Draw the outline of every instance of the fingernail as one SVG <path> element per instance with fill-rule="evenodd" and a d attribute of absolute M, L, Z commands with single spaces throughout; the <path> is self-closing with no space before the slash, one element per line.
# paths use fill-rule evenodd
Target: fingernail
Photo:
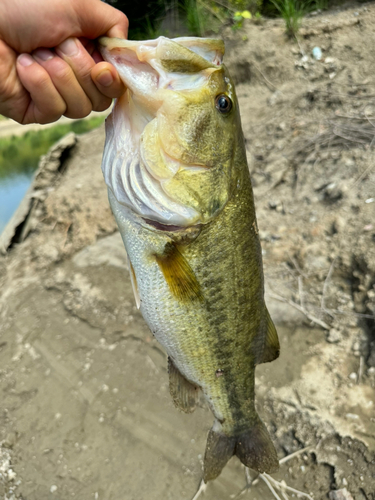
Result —
<path fill-rule="evenodd" d="M 43 61 L 46 61 L 51 59 L 54 57 L 53 52 L 47 49 L 40 48 L 42 49 L 38 49 L 33 52 L 33 56 Z"/>
<path fill-rule="evenodd" d="M 97 82 L 101 85 L 105 87 L 107 87 L 109 86 L 113 83 L 114 79 L 110 71 L 108 70 L 103 70 L 97 77 Z"/>
<path fill-rule="evenodd" d="M 20 65 L 26 67 L 31 65 L 35 62 L 33 58 L 28 54 L 22 54 L 18 56 L 17 60 Z"/>
<path fill-rule="evenodd" d="M 69 57 L 75 56 L 79 51 L 78 45 L 77 45 L 75 40 L 72 38 L 68 38 L 58 46 L 58 49 L 65 55 Z"/>

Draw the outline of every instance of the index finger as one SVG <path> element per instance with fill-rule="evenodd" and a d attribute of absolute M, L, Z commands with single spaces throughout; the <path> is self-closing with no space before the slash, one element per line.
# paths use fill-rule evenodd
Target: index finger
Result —
<path fill-rule="evenodd" d="M 128 30 L 128 20 L 125 14 L 100 0 L 88 0 L 84 1 L 76 2 L 74 7 L 81 30 L 79 36 L 83 36 L 93 39 L 103 35 L 110 37 L 127 38 Z"/>

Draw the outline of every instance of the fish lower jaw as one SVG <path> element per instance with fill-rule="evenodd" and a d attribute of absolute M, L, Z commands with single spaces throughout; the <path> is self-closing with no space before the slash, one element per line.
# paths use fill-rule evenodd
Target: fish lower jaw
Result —
<path fill-rule="evenodd" d="M 200 232 L 201 224 L 193 224 L 189 226 L 175 225 L 168 224 L 162 223 L 158 221 L 149 219 L 144 217 L 142 217 L 143 221 L 150 226 L 154 228 L 159 231 L 168 232 L 194 232 L 195 230 L 199 230 Z"/>

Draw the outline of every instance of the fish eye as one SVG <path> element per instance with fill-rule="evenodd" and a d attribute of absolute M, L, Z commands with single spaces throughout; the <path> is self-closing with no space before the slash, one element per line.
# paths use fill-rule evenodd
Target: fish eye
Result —
<path fill-rule="evenodd" d="M 225 94 L 221 94 L 217 96 L 215 100 L 215 104 L 216 108 L 220 113 L 225 114 L 229 113 L 232 108 L 232 102 L 230 98 Z"/>

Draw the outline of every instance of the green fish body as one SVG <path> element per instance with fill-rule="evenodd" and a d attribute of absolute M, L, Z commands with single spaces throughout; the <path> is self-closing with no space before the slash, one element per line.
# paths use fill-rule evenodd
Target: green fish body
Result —
<path fill-rule="evenodd" d="M 215 479 L 232 455 L 237 455 L 244 464 L 260 472 L 272 472 L 278 469 L 277 455 L 267 431 L 255 410 L 254 377 L 256 364 L 275 360 L 280 352 L 277 334 L 264 302 L 262 260 L 252 190 L 234 85 L 222 61 L 224 47 L 220 40 L 185 38 L 170 40 L 162 37 L 156 40 L 140 42 L 112 39 L 101 39 L 103 57 L 115 65 L 128 88 L 126 93 L 117 103 L 106 124 L 107 136 L 102 168 L 109 191 L 109 200 L 120 230 L 128 256 L 132 282 L 137 303 L 152 332 L 168 353 L 171 396 L 176 406 L 187 413 L 195 410 L 201 389 L 215 417 L 215 422 L 209 433 L 204 462 L 204 481 Z"/>

